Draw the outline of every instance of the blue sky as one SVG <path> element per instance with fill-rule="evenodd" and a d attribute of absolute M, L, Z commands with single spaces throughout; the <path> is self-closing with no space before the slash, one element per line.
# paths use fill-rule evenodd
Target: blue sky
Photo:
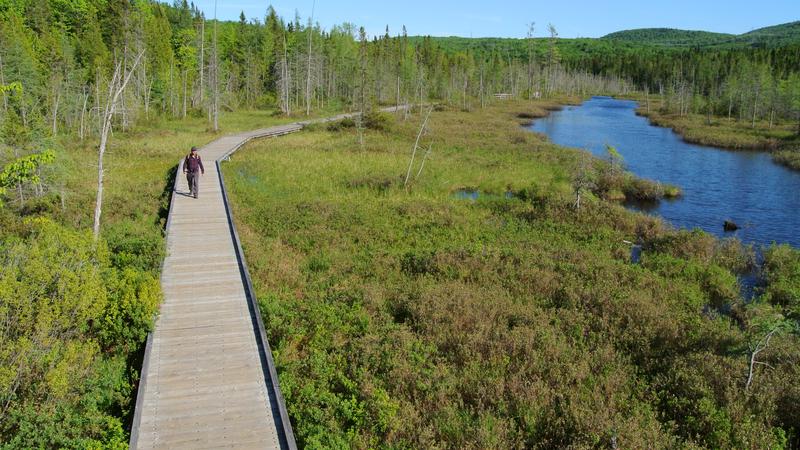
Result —
<path fill-rule="evenodd" d="M 392 1 L 358 0 L 345 2 L 325 0 L 316 0 L 315 21 L 327 28 L 335 24 L 349 22 L 365 26 L 369 34 L 382 33 L 387 24 L 392 34 L 397 34 L 405 24 L 410 35 L 524 37 L 530 22 L 536 22 L 535 36 L 545 36 L 547 23 L 553 23 L 562 37 L 599 37 L 614 31 L 635 28 L 660 27 L 692 29 L 740 34 L 761 27 L 800 20 L 800 0 L 764 0 L 757 2 L 750 0 L 618 0 L 614 1 L 590 0 L 482 0 L 437 1 L 409 0 Z M 218 15 L 221 19 L 236 20 L 242 10 L 248 18 L 263 18 L 268 5 L 272 4 L 282 17 L 292 19 L 296 10 L 305 21 L 311 13 L 314 0 L 293 1 L 273 0 L 217 0 Z M 214 0 L 193 0 L 211 18 L 214 13 Z"/>

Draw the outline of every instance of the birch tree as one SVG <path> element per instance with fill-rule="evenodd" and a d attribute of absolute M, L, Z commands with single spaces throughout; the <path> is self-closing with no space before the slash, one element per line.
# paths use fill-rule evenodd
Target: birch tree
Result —
<path fill-rule="evenodd" d="M 104 157 L 108 141 L 109 135 L 111 131 L 114 116 L 117 112 L 121 99 L 128 84 L 136 68 L 142 59 L 144 52 L 140 52 L 129 69 L 125 69 L 122 62 L 117 63 L 108 88 L 108 97 L 103 112 L 103 119 L 98 150 L 98 168 L 97 191 L 94 215 L 93 235 L 96 242 L 100 234 L 100 225 L 102 210 L 104 182 Z"/>

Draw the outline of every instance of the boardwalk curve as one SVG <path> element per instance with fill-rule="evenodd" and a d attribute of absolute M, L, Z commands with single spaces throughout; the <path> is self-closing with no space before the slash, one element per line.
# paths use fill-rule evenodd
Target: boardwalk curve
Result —
<path fill-rule="evenodd" d="M 176 176 L 167 224 L 167 254 L 162 267 L 161 282 L 164 298 L 155 327 L 147 341 L 131 435 L 130 449 L 224 448 L 241 449 L 295 449 L 296 445 L 285 405 L 280 391 L 275 367 L 230 208 L 219 163 L 252 139 L 280 136 L 299 131 L 309 123 L 339 120 L 352 115 L 345 114 L 329 118 L 279 126 L 222 137 L 200 149 L 205 165 L 205 175 L 200 179 L 199 199 L 190 198 L 180 162 Z"/>

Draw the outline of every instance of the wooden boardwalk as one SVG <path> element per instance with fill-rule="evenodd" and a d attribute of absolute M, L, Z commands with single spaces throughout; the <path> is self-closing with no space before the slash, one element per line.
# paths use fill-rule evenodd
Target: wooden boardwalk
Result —
<path fill-rule="evenodd" d="M 219 162 L 252 139 L 278 136 L 301 130 L 309 121 L 221 137 L 201 149 L 206 174 L 200 178 L 199 199 L 189 197 L 186 179 L 179 165 L 167 225 L 167 256 L 163 265 L 161 281 L 164 298 L 154 332 L 148 337 L 131 436 L 130 447 L 134 449 L 180 449 L 233 448 L 238 449 L 297 448 L 278 384 L 277 375 L 228 203 Z M 341 115 L 321 121 L 337 120 L 346 116 Z"/>

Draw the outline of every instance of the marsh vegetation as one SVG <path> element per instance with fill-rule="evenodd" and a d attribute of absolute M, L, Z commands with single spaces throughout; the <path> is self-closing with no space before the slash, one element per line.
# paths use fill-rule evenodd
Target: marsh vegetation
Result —
<path fill-rule="evenodd" d="M 353 129 L 315 129 L 281 140 L 254 144 L 224 165 L 238 221 L 299 445 L 309 447 L 437 447 L 480 448 L 646 446 L 741 447 L 753 442 L 780 447 L 796 440 L 798 386 L 797 335 L 789 331 L 797 316 L 797 302 L 780 287 L 747 305 L 740 295 L 736 274 L 753 265 L 751 251 L 734 240 L 721 241 L 703 232 L 674 231 L 657 219 L 631 212 L 588 193 L 580 210 L 573 206 L 572 179 L 583 154 L 556 147 L 535 134 L 520 134 L 514 116 L 531 104 L 505 103 L 482 112 L 434 111 L 430 139 L 434 149 L 424 173 L 408 190 L 401 183 L 421 117 L 397 118 L 387 131 L 367 131 L 363 150 Z M 767 257 L 781 282 L 771 286 L 796 286 L 799 277 L 796 251 L 778 247 Z M 755 359 L 754 380 L 746 391 L 753 345 L 773 329 L 779 330 Z M 465 187 L 489 194 L 468 202 L 452 194 Z M 629 241 L 643 243 L 640 265 L 632 265 Z"/>

